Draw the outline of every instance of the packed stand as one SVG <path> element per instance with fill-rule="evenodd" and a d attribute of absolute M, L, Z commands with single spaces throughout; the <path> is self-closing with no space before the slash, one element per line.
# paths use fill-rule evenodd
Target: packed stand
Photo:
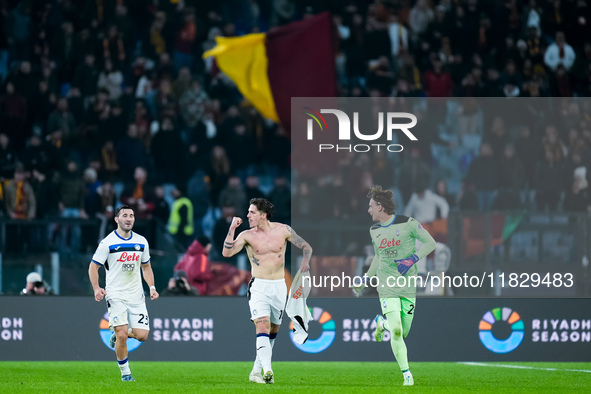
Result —
<path fill-rule="evenodd" d="M 289 220 L 292 192 L 298 215 L 313 215 L 309 202 L 328 201 L 314 196 L 334 195 L 335 205 L 318 211 L 329 219 L 365 214 L 365 191 L 375 182 L 394 189 L 400 211 L 414 212 L 428 210 L 429 217 L 446 216 L 449 209 L 506 209 L 587 210 L 590 205 L 587 184 L 591 138 L 590 105 L 565 100 L 545 125 L 531 124 L 515 129 L 506 122 L 481 116 L 483 110 L 472 97 L 562 97 L 589 96 L 591 86 L 591 9 L 584 0 L 493 1 L 489 0 L 345 1 L 233 0 L 215 2 L 153 0 L 20 1 L 2 0 L 0 4 L 0 169 L 4 215 L 14 219 L 112 216 L 113 206 L 120 201 L 134 206 L 139 217 L 169 221 L 173 202 L 186 197 L 193 207 L 183 211 L 175 233 L 183 244 L 190 243 L 178 229 L 194 227 L 193 236 L 210 235 L 217 251 L 230 216 L 244 214 L 250 198 L 266 194 L 276 205 L 278 220 Z M 215 45 L 215 36 L 237 36 L 285 24 L 325 11 L 331 11 L 339 40 L 336 61 L 339 95 L 358 97 L 453 97 L 462 104 L 457 107 L 430 107 L 428 117 L 435 124 L 402 159 L 385 154 L 343 156 L 339 171 L 328 179 L 298 179 L 296 190 L 290 191 L 290 144 L 285 130 L 261 117 L 226 76 L 220 73 L 212 59 L 202 60 L 201 54 Z M 458 124 L 449 123 L 450 111 L 459 108 L 464 116 Z M 70 237 L 84 236 L 84 229 L 67 229 Z M 450 153 L 457 146 L 465 148 L 459 158 Z M 454 165 L 445 169 L 444 162 L 453 158 Z M 179 201 L 179 211 L 188 208 Z M 211 208 L 220 213 L 211 217 Z"/>

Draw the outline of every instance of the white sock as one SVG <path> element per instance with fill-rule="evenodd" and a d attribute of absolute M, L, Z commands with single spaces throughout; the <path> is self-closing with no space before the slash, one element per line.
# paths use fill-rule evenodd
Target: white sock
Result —
<path fill-rule="evenodd" d="M 272 349 L 270 341 L 268 334 L 257 334 L 256 346 L 257 352 L 257 357 L 260 361 L 264 372 L 271 371 L 272 369 L 271 367 Z"/>
<path fill-rule="evenodd" d="M 262 364 L 259 357 L 258 352 L 257 353 L 253 368 L 253 372 L 256 373 L 261 373 L 262 367 L 263 369 Z M 272 332 L 269 337 L 270 345 L 271 345 L 271 349 L 273 348 L 277 333 L 273 334 Z"/>
<path fill-rule="evenodd" d="M 382 321 L 382 325 L 381 329 L 384 330 L 390 331 L 390 327 L 389 326 L 388 321 L 389 320 L 385 319 Z"/>
<path fill-rule="evenodd" d="M 128 361 L 128 358 L 123 359 L 125 360 L 117 360 L 118 362 L 121 373 L 122 376 L 129 375 L 131 374 Z"/>
<path fill-rule="evenodd" d="M 403 371 L 403 377 L 406 378 L 409 376 L 412 377 L 412 375 L 410 371 L 411 370 L 405 370 L 407 371 Z"/>

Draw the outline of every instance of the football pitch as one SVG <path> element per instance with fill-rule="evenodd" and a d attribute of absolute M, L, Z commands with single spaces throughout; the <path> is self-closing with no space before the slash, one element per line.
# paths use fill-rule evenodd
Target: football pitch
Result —
<path fill-rule="evenodd" d="M 402 387 L 402 376 L 395 363 L 353 362 L 274 362 L 275 384 L 269 385 L 250 383 L 247 378 L 253 363 L 247 362 L 135 362 L 131 359 L 130 366 L 136 382 L 121 382 L 119 370 L 114 362 L 0 362 L 0 393 L 27 392 L 59 393 L 68 392 L 90 393 L 103 392 L 156 392 L 160 393 L 177 392 L 246 392 L 363 393 L 387 393 L 401 391 L 423 393 L 453 393 L 546 392 L 550 393 L 591 392 L 591 363 L 452 363 L 418 362 L 410 364 L 416 384 L 412 387 Z"/>

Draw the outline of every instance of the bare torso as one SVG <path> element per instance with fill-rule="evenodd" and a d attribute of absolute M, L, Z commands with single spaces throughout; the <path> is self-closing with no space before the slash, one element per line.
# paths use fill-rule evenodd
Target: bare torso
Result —
<path fill-rule="evenodd" d="M 252 266 L 252 276 L 256 278 L 276 280 L 284 278 L 285 253 L 287 240 L 290 234 L 286 226 L 280 223 L 275 222 L 271 222 L 269 230 L 265 231 L 259 228 L 255 228 L 245 231 L 244 238 L 246 242 L 246 250 Z"/>

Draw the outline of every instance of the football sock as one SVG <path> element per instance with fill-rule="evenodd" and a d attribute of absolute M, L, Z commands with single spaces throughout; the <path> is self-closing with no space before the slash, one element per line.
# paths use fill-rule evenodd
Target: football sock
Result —
<path fill-rule="evenodd" d="M 410 330 L 413 319 L 413 315 L 408 315 L 403 313 L 401 319 L 402 330 L 402 334 L 403 338 L 407 337 Z"/>
<path fill-rule="evenodd" d="M 121 373 L 122 376 L 131 374 L 128 361 L 128 358 L 123 359 L 125 360 L 117 360 Z"/>
<path fill-rule="evenodd" d="M 270 371 L 272 370 L 271 365 L 272 351 L 269 334 L 263 333 L 257 335 L 256 345 L 257 353 L 257 357 L 260 361 L 264 372 Z"/>
<path fill-rule="evenodd" d="M 257 351 L 257 355 L 254 364 L 253 368 L 253 372 L 258 373 L 260 373 L 262 369 L 262 365 Z M 269 339 L 271 347 L 271 349 L 273 348 L 275 340 L 277 336 L 277 333 L 270 333 L 269 335 Z"/>
<path fill-rule="evenodd" d="M 393 353 L 402 371 L 409 369 L 408 363 L 407 350 L 405 343 L 403 339 L 402 325 L 401 323 L 400 312 L 392 312 L 387 314 L 388 325 L 391 336 L 390 342 Z"/>

